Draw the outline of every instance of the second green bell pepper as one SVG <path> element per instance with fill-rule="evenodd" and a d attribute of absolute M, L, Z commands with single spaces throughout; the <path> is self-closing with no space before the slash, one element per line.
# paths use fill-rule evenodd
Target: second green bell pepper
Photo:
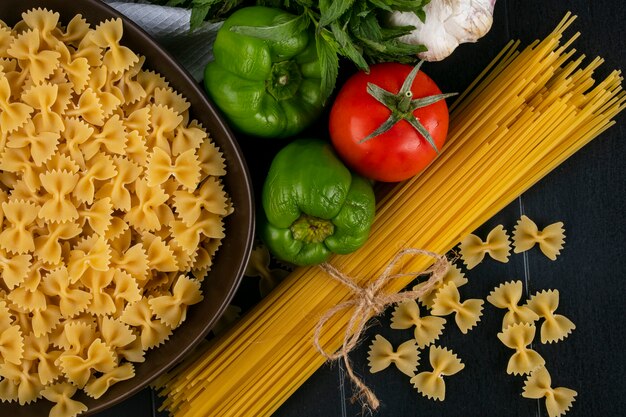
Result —
<path fill-rule="evenodd" d="M 277 41 L 250 36 L 232 31 L 232 27 L 268 27 L 287 22 L 297 17 L 282 10 L 259 6 L 241 8 L 228 18 L 218 32 L 213 48 L 214 60 L 206 66 L 204 82 L 206 91 L 227 118 L 233 128 L 254 136 L 279 138 L 294 135 L 310 125 L 320 114 L 323 104 L 321 92 L 321 70 L 313 34 L 310 30 L 298 31 Z"/>
<path fill-rule="evenodd" d="M 281 150 L 273 160 L 262 191 L 263 218 L 259 227 L 261 237 L 274 255 L 282 260 L 298 265 L 311 265 L 325 262 L 332 253 L 345 254 L 355 251 L 366 242 L 375 212 L 375 198 L 371 184 L 366 180 L 348 170 L 338 158 L 328 142 L 311 139 L 300 139 L 291 143 Z"/>

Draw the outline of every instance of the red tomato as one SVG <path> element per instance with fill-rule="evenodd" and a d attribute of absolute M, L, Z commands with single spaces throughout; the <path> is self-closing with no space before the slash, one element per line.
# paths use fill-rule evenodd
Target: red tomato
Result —
<path fill-rule="evenodd" d="M 329 129 L 333 144 L 343 161 L 354 170 L 364 176 L 378 181 L 391 182 L 401 181 L 413 176 L 422 170 L 437 156 L 437 152 L 425 138 L 406 120 L 400 120 L 389 130 L 362 143 L 359 143 L 389 118 L 391 110 L 371 96 L 367 91 L 367 83 L 373 83 L 390 92 L 396 94 L 400 91 L 402 84 L 413 68 L 409 65 L 394 63 L 383 63 L 371 65 L 369 74 L 360 71 L 349 79 L 340 90 L 330 112 Z M 413 114 L 431 135 L 438 149 L 441 150 L 447 135 L 449 117 L 445 100 L 440 100 L 430 105 L 414 110 Z M 434 81 L 420 70 L 417 74 L 411 88 L 413 99 L 421 98 L 442 93 Z"/>

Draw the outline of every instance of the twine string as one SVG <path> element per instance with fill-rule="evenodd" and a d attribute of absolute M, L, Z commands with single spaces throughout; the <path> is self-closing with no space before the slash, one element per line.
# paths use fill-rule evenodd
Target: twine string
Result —
<path fill-rule="evenodd" d="M 379 400 L 373 392 L 354 372 L 348 354 L 356 347 L 370 317 L 378 316 L 390 305 L 409 300 L 414 300 L 429 293 L 440 283 L 447 272 L 449 267 L 446 257 L 426 250 L 413 248 L 399 250 L 381 274 L 369 285 L 365 287 L 359 286 L 353 279 L 326 262 L 319 266 L 330 276 L 350 289 L 355 294 L 352 298 L 329 309 L 320 319 L 315 329 L 314 344 L 317 350 L 326 358 L 331 361 L 342 358 L 345 364 L 346 372 L 355 386 L 355 393 L 353 398 L 361 401 L 364 406 L 376 410 L 379 406 Z M 320 339 L 321 332 L 328 321 L 342 310 L 354 309 L 346 328 L 342 345 L 336 353 L 328 352 L 321 346 Z M 391 294 L 382 292 L 383 287 L 392 280 L 403 277 L 429 275 L 429 279 L 418 289 Z M 416 256 L 425 255 L 434 258 L 435 262 L 427 270 L 415 272 L 403 272 L 392 274 L 392 272 L 406 255 Z"/>

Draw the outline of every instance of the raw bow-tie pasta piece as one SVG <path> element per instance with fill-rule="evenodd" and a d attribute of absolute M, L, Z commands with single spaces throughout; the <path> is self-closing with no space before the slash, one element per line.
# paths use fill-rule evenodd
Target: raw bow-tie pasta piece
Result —
<path fill-rule="evenodd" d="M 518 306 L 522 296 L 523 287 L 521 280 L 504 283 L 495 288 L 487 297 L 487 301 L 496 307 L 502 309 L 508 309 L 508 312 L 504 315 L 502 328 L 503 330 L 516 323 L 533 323 L 539 319 L 539 316 L 532 310 L 526 306 Z"/>
<path fill-rule="evenodd" d="M 172 142 L 172 155 L 176 156 L 184 152 L 189 149 L 196 149 L 200 147 L 203 142 L 207 139 L 206 132 L 202 129 L 200 124 L 196 121 L 192 121 L 188 127 L 179 126 L 176 131 L 176 134 Z"/>
<path fill-rule="evenodd" d="M 150 299 L 149 304 L 152 311 L 162 322 L 174 329 L 178 327 L 186 318 L 187 306 L 199 303 L 203 298 L 200 287 L 200 283 L 181 274 L 174 285 L 172 293 Z"/>
<path fill-rule="evenodd" d="M 17 102 L 12 102 L 11 97 L 11 88 L 5 74 L 0 71 L 0 131 L 4 133 L 9 133 L 15 131 L 26 123 L 30 115 L 35 110 L 25 103 Z"/>
<path fill-rule="evenodd" d="M 60 382 L 45 388 L 42 392 L 43 397 L 55 404 L 50 411 L 49 417 L 74 417 L 87 410 L 87 406 L 80 402 L 70 399 L 74 395 L 78 388 L 67 382 Z"/>
<path fill-rule="evenodd" d="M 122 95 L 123 100 L 126 104 L 130 104 L 146 97 L 146 92 L 141 85 L 136 79 L 137 75 L 141 69 L 145 61 L 145 57 L 139 57 L 139 60 L 127 71 L 119 73 L 116 81 L 113 82 Z"/>
<path fill-rule="evenodd" d="M 25 12 L 21 15 L 24 23 L 31 29 L 37 29 L 39 32 L 42 40 L 47 47 L 52 47 L 57 45 L 58 41 L 52 32 L 56 32 L 60 17 L 59 13 L 53 13 L 41 8 L 37 8 Z"/>
<path fill-rule="evenodd" d="M 64 129 L 63 120 L 60 115 L 53 111 L 53 107 L 58 100 L 59 88 L 57 84 L 45 83 L 33 86 L 22 94 L 22 100 L 37 111 L 33 118 L 33 124 L 41 127 L 40 131 L 44 130 L 49 132 L 58 133 Z"/>
<path fill-rule="evenodd" d="M 183 190 L 175 191 L 174 196 L 175 202 L 174 206 L 177 213 L 183 220 L 186 224 L 190 226 L 196 223 L 202 214 L 214 213 L 220 215 L 227 215 L 227 196 L 223 189 L 223 187 L 218 181 L 213 178 L 208 178 L 200 187 L 196 194 Z"/>
<path fill-rule="evenodd" d="M 43 396 L 56 403 L 50 412 L 53 417 L 71 416 L 86 410 L 83 405 L 70 399 L 78 387 L 93 398 L 100 398 L 112 384 L 134 377 L 133 362 L 143 362 L 146 351 L 163 343 L 186 318 L 189 305 L 202 301 L 201 282 L 210 269 L 224 233 L 224 218 L 234 210 L 220 179 L 227 173 L 224 157 L 200 122 L 193 120 L 190 103 L 157 73 L 143 69 L 145 60 L 123 45 L 123 20 L 111 19 L 94 28 L 78 15 L 64 27 L 59 14 L 41 8 L 27 11 L 13 29 L 0 24 L 0 203 L 0 399 L 25 404 Z"/>
<path fill-rule="evenodd" d="M 21 286 L 17 287 L 10 292 L 7 297 L 12 304 L 12 308 L 18 309 L 22 312 L 32 312 L 46 310 L 47 308 L 47 300 L 44 293 L 40 289 L 38 285 L 34 291 L 30 291 L 23 283 Z"/>
<path fill-rule="evenodd" d="M 197 187 L 201 173 L 200 163 L 194 149 L 190 149 L 175 157 L 175 160 L 172 164 L 172 159 L 169 154 L 160 148 L 156 147 L 149 159 L 147 170 L 148 185 L 153 187 L 163 184 L 171 175 L 183 186 L 188 190 L 193 190 Z"/>
<path fill-rule="evenodd" d="M 176 240 L 188 253 L 192 253 L 199 244 L 202 237 L 221 239 L 224 237 L 224 227 L 220 216 L 213 214 L 208 214 L 192 226 L 186 226 L 183 221 L 176 221 L 171 224 L 172 234 Z"/>
<path fill-rule="evenodd" d="M 90 271 L 98 271 L 105 272 L 109 270 L 109 264 L 111 256 L 111 248 L 104 238 L 95 235 L 84 239 L 76 244 L 70 253 L 68 267 L 71 283 L 75 283 Z"/>
<path fill-rule="evenodd" d="M 507 370 L 507 374 L 521 375 L 529 373 L 545 364 L 545 360 L 534 350 L 527 348 L 532 342 L 534 338 L 536 329 L 535 324 L 523 323 L 519 323 L 510 326 L 497 335 L 504 345 L 516 351 L 509 360 Z"/>
<path fill-rule="evenodd" d="M 59 132 L 48 132 L 36 127 L 32 120 L 28 120 L 24 126 L 8 136 L 6 146 L 9 148 L 25 148 L 29 147 L 30 156 L 37 167 L 41 166 L 52 157 L 57 149 L 58 143 L 60 136 Z"/>
<path fill-rule="evenodd" d="M 39 211 L 38 216 L 46 221 L 55 222 L 64 222 L 73 221 L 78 218 L 78 212 L 69 195 L 74 189 L 79 179 L 79 175 L 64 171 L 51 171 L 40 175 L 40 179 L 43 187 L 48 194 L 48 197 Z"/>
<path fill-rule="evenodd" d="M 144 231 L 155 231 L 160 229 L 162 225 L 162 221 L 163 217 L 158 215 L 163 214 L 158 211 L 160 207 L 167 208 L 165 204 L 170 197 L 159 187 L 150 187 L 145 179 L 138 179 L 135 183 L 136 202 L 125 215 L 124 220 L 129 223 L 132 223 L 136 229 Z"/>
<path fill-rule="evenodd" d="M 83 312 L 89 305 L 93 297 L 89 292 L 85 291 L 78 285 L 71 285 L 69 274 L 66 267 L 62 267 L 50 272 L 43 278 L 42 287 L 44 294 L 50 297 L 58 296 L 60 299 L 59 305 L 62 316 L 66 318 L 70 318 Z"/>
<path fill-rule="evenodd" d="M 212 141 L 206 141 L 198 148 L 198 154 L 201 166 L 202 175 L 201 180 L 203 180 L 209 176 L 222 176 L 226 174 L 226 168 L 225 161 L 221 152 Z"/>
<path fill-rule="evenodd" d="M 95 399 L 100 398 L 110 386 L 120 381 L 127 380 L 134 377 L 135 374 L 133 365 L 129 363 L 124 363 L 126 364 L 116 367 L 108 372 L 103 373 L 101 376 L 97 377 L 93 376 L 84 388 L 86 394 Z"/>
<path fill-rule="evenodd" d="M 444 316 L 455 313 L 455 321 L 461 332 L 465 334 L 475 326 L 481 319 L 484 301 L 480 299 L 468 299 L 461 303 L 458 289 L 454 283 L 450 282 L 438 291 L 431 310 L 432 314 L 438 316 Z"/>
<path fill-rule="evenodd" d="M 127 70 L 135 63 L 139 60 L 138 56 L 125 46 L 120 45 L 123 33 L 123 27 L 121 19 L 112 19 L 99 24 L 90 40 L 99 47 L 107 49 L 103 58 L 103 63 L 111 72 L 116 73 Z"/>
<path fill-rule="evenodd" d="M 11 201 L 2 203 L 2 210 L 9 225 L 4 227 L 4 229 L 0 235 L 0 247 L 8 252 L 12 253 L 21 254 L 34 251 L 35 247 L 33 236 L 29 229 L 33 227 L 33 224 L 39 213 L 39 207 L 32 203 L 21 200 L 17 201 Z"/>
<path fill-rule="evenodd" d="M 126 139 L 126 133 L 124 125 L 118 114 L 113 116 L 107 120 L 101 129 L 96 129 L 96 131 L 91 137 L 89 141 L 84 143 L 81 147 L 81 149 L 86 159 L 90 159 L 99 152 L 105 150 L 112 154 L 121 155 L 125 155 Z"/>
<path fill-rule="evenodd" d="M 565 232 L 563 222 L 557 222 L 549 225 L 540 231 L 535 223 L 529 218 L 523 215 L 514 228 L 513 239 L 514 253 L 520 253 L 526 251 L 532 248 L 535 244 L 539 244 L 539 248 L 545 256 L 554 261 L 560 253 L 564 245 L 565 239 Z"/>
<path fill-rule="evenodd" d="M 133 209 L 132 198 L 137 197 L 140 203 L 144 201 L 136 188 L 134 197 L 129 190 L 131 184 L 135 183 L 135 188 L 142 182 L 139 178 L 142 172 L 142 168 L 126 158 L 117 155 L 113 159 L 114 170 L 118 173 L 113 177 L 112 181 L 105 184 L 97 191 L 96 198 L 100 199 L 105 198 L 110 198 L 114 209 L 128 212 Z M 163 204 L 162 200 L 154 201 L 149 200 L 151 204 Z M 161 195 L 159 192 L 150 195 Z M 127 218 L 126 222 L 131 222 Z"/>
<path fill-rule="evenodd" d="M 437 340 L 442 333 L 446 320 L 440 317 L 430 316 L 420 317 L 419 307 L 416 302 L 412 300 L 408 300 L 396 306 L 392 314 L 391 325 L 391 329 L 406 329 L 415 326 L 414 333 L 415 340 L 419 348 L 425 347 Z"/>
<path fill-rule="evenodd" d="M 77 224 L 70 221 L 65 223 L 50 223 L 47 227 L 47 232 L 43 231 L 40 236 L 36 237 L 34 241 L 35 245 L 35 253 L 36 257 L 50 265 L 56 265 L 61 262 L 62 254 L 62 241 L 66 241 L 76 237 L 82 232 L 82 228 Z"/>
<path fill-rule="evenodd" d="M 114 219 L 113 214 L 113 206 L 109 197 L 98 200 L 91 206 L 82 205 L 78 207 L 79 220 L 78 221 L 81 228 L 85 228 L 86 224 L 97 234 L 101 236 L 105 236 Z"/>
<path fill-rule="evenodd" d="M 371 373 L 379 372 L 387 368 L 393 362 L 399 370 L 410 377 L 414 376 L 419 362 L 419 352 L 415 340 L 410 340 L 400 344 L 395 352 L 390 342 L 380 335 L 376 335 L 370 346 L 368 357 L 369 364 Z"/>
<path fill-rule="evenodd" d="M 142 298 L 143 299 L 128 306 L 127 306 L 120 318 L 121 321 L 129 325 L 141 328 L 140 338 L 143 349 L 146 350 L 157 346 L 165 342 L 172 333 L 172 329 L 157 318 L 153 319 L 153 313 L 150 308 L 148 299 Z"/>
<path fill-rule="evenodd" d="M 6 301 L 2 300 L 0 303 L 0 359 L 2 363 L 12 363 L 18 365 L 21 363 L 23 355 L 24 345 L 22 332 L 19 326 L 12 324 L 11 314 L 7 306 Z"/>
<path fill-rule="evenodd" d="M 21 181 L 24 181 L 27 188 L 31 193 L 35 193 L 41 185 L 36 167 L 30 160 L 29 151 L 25 148 L 5 148 L 0 160 L 0 169 L 4 171 L 4 174 L 11 173 L 13 174 L 13 180 L 10 184 L 4 181 L 5 186 L 15 188 L 20 180 L 15 181 L 15 176 L 21 176 Z"/>
<path fill-rule="evenodd" d="M 0 392 L 3 396 L 7 395 L 10 401 L 18 401 L 20 405 L 28 404 L 36 400 L 40 397 L 43 386 L 40 381 L 36 369 L 34 365 L 34 361 L 22 360 L 19 366 L 11 363 L 6 363 L 0 367 L 0 376 L 5 379 L 1 382 L 7 384 L 0 388 Z"/>
<path fill-rule="evenodd" d="M 92 67 L 88 81 L 88 86 L 93 92 L 98 101 L 99 106 L 102 111 L 103 122 L 110 118 L 118 107 L 122 104 L 121 100 L 122 96 L 117 87 L 111 86 L 110 72 L 106 66 L 104 65 L 98 67 Z M 119 142 L 114 141 L 115 146 L 119 146 Z M 121 141 L 122 137 L 117 139 Z M 101 122 L 98 126 L 102 126 Z"/>
<path fill-rule="evenodd" d="M 22 255 L 17 255 L 9 256 L 4 250 L 0 250 L 0 263 L 1 277 L 6 287 L 10 290 L 21 284 L 27 278 L 31 264 L 31 255 L 26 254 Z"/>
<path fill-rule="evenodd" d="M 90 77 L 89 62 L 85 57 L 72 57 L 70 51 L 66 45 L 59 42 L 57 45 L 58 51 L 61 53 L 60 64 L 73 90 L 78 94 L 82 92 L 87 85 Z"/>
<path fill-rule="evenodd" d="M 175 130 L 183 121 L 183 116 L 178 113 L 172 108 L 162 105 L 154 104 L 150 106 L 150 123 L 152 130 L 147 138 L 147 144 L 149 148 L 158 148 L 170 155 L 171 153 L 170 139 L 169 138 Z"/>
<path fill-rule="evenodd" d="M 431 309 L 437 292 L 444 286 L 450 282 L 453 282 L 456 286 L 458 288 L 468 283 L 468 281 L 461 269 L 450 262 L 447 272 L 444 276 L 431 291 L 418 298 L 421 304 Z M 413 287 L 413 291 L 418 291 L 427 283 L 423 282 Z"/>
<path fill-rule="evenodd" d="M 73 191 L 73 195 L 81 202 L 93 205 L 96 188 L 95 181 L 104 181 L 115 177 L 118 173 L 118 172 L 112 158 L 105 154 L 98 154 L 86 163 L 86 168 Z M 120 181 L 117 178 L 113 181 Z M 120 171 L 120 176 L 124 175 Z"/>
<path fill-rule="evenodd" d="M 470 234 L 461 241 L 460 246 L 460 253 L 468 269 L 472 269 L 484 259 L 485 254 L 489 254 L 493 259 L 503 263 L 507 262 L 510 255 L 510 241 L 508 236 L 502 225 L 498 225 L 488 234 L 487 238 L 484 242 L 477 235 Z"/>
<path fill-rule="evenodd" d="M 20 64 L 24 66 L 24 69 L 27 69 L 32 80 L 36 84 L 41 84 L 45 79 L 49 77 L 59 65 L 60 53 L 53 50 L 40 50 L 40 32 L 37 28 L 20 33 L 14 40 L 10 47 L 7 51 L 10 56 L 19 60 Z"/>
<path fill-rule="evenodd" d="M 66 110 L 65 115 L 72 117 L 79 117 L 91 124 L 97 126 L 103 126 L 105 115 L 98 97 L 92 88 L 86 88 L 80 95 L 78 103 L 73 102 L 71 106 Z"/>
<path fill-rule="evenodd" d="M 73 384 L 81 388 L 85 386 L 92 374 L 92 370 L 103 373 L 112 371 L 115 367 L 116 363 L 114 354 L 108 346 L 98 338 L 90 344 L 85 357 L 64 353 L 59 359 L 60 366 L 66 378 Z"/>
<path fill-rule="evenodd" d="M 465 366 L 457 356 L 452 351 L 442 347 L 431 345 L 429 353 L 429 360 L 433 370 L 432 372 L 422 372 L 411 378 L 411 382 L 420 393 L 430 399 L 444 401 L 446 392 L 443 376 L 451 376 L 461 371 Z"/>
<path fill-rule="evenodd" d="M 537 293 L 528 300 L 527 306 L 539 316 L 545 319 L 541 327 L 540 334 L 542 343 L 552 343 L 560 341 L 566 338 L 576 327 L 572 321 L 563 315 L 558 314 L 554 314 L 559 304 L 559 290 L 545 290 Z"/>
<path fill-rule="evenodd" d="M 552 388 L 552 384 L 551 377 L 546 368 L 542 366 L 532 372 L 525 382 L 522 395 L 524 398 L 537 399 L 545 398 L 546 409 L 549 417 L 558 417 L 566 414 L 571 407 L 578 393 L 571 389 L 562 387 Z"/>
<path fill-rule="evenodd" d="M 60 350 L 53 350 L 49 348 L 50 344 L 48 334 L 37 338 L 32 334 L 25 338 L 25 344 L 24 359 L 34 361 L 37 365 L 37 371 L 41 384 L 44 385 L 51 383 L 59 377 L 62 373 L 57 360 L 63 352 Z"/>
<path fill-rule="evenodd" d="M 23 355 L 23 336 L 19 326 L 10 326 L 0 331 L 0 353 L 5 364 L 6 363 L 12 363 L 18 365 L 21 363 Z"/>

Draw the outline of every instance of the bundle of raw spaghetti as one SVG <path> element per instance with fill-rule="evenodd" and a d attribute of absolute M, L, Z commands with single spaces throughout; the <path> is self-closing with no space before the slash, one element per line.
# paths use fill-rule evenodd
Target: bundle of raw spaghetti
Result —
<path fill-rule="evenodd" d="M 510 43 L 505 48 L 453 107 L 448 142 L 441 156 L 419 176 L 397 186 L 378 203 L 376 219 L 367 244 L 355 254 L 333 257 L 331 264 L 364 286 L 377 277 L 400 248 L 417 247 L 440 253 L 448 251 L 466 234 L 479 226 L 571 155 L 614 123 L 611 119 L 626 106 L 619 72 L 614 72 L 596 86 L 591 75 L 603 60 L 597 59 L 582 67 L 583 58 L 573 59 L 570 44 L 579 34 L 562 44 L 562 34 L 575 18 L 568 15 L 546 39 L 519 52 L 517 43 Z M 312 344 L 313 332 L 321 315 L 334 305 L 352 298 L 351 291 L 327 276 L 319 267 L 297 269 L 273 292 L 235 325 L 228 333 L 211 343 L 203 354 L 184 364 L 163 383 L 161 393 L 167 396 L 163 406 L 176 416 L 193 416 L 270 415 L 325 361 Z M 329 319 L 319 341 L 330 352 L 340 347 L 351 311 L 346 311 Z M 403 262 L 404 271 L 425 269 L 433 259 L 414 257 Z M 400 291 L 411 279 L 396 280 L 385 289 L 391 292 Z"/>

